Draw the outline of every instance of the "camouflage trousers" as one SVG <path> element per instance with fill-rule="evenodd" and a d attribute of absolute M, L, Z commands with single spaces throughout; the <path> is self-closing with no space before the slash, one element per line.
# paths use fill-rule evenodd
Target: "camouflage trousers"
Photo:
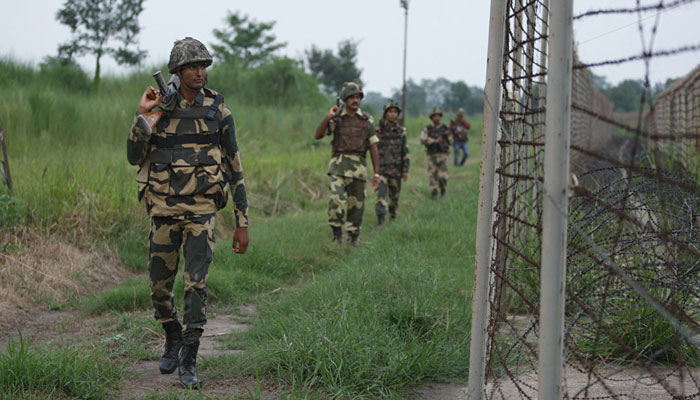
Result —
<path fill-rule="evenodd" d="M 377 215 L 386 215 L 388 210 L 389 215 L 395 219 L 398 208 L 399 197 L 401 188 L 401 175 L 382 175 L 377 193 L 377 200 L 375 208 Z"/>
<path fill-rule="evenodd" d="M 439 188 L 441 194 L 444 194 L 446 189 L 448 176 L 447 171 L 447 162 L 449 155 L 448 153 L 434 153 L 428 155 L 427 171 L 429 176 L 429 185 L 432 195 L 436 196 Z"/>
<path fill-rule="evenodd" d="M 365 188 L 365 180 L 334 175 L 329 175 L 330 185 L 330 194 L 328 210 L 329 224 L 332 227 L 343 227 L 344 223 L 345 209 L 347 204 L 347 222 L 346 231 L 350 233 L 359 233 L 362 222 L 364 210 Z"/>
<path fill-rule="evenodd" d="M 215 214 L 205 216 L 180 219 L 168 217 L 153 217 L 151 223 L 149 259 L 149 269 L 152 303 L 155 309 L 155 318 L 162 323 L 168 322 L 177 317 L 177 311 L 174 300 L 173 288 L 178 269 L 180 247 L 182 247 L 185 260 L 183 275 L 184 279 L 184 313 L 183 322 L 186 330 L 201 328 L 207 321 L 205 311 L 207 295 L 207 278 L 209 266 L 213 255 Z"/>

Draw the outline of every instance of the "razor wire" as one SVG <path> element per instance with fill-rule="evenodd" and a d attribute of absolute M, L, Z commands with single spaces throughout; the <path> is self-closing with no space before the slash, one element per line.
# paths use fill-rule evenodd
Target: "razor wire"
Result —
<path fill-rule="evenodd" d="M 700 66 L 661 93 L 647 114 L 639 113 L 633 122 L 619 121 L 610 102 L 594 87 L 590 67 L 623 61 L 615 60 L 588 65 L 576 59 L 572 79 L 571 148 L 570 161 L 571 181 L 569 210 L 560 210 L 569 220 L 566 298 L 564 398 L 588 399 L 627 398 L 700 398 L 700 351 L 698 347 L 700 310 L 700 167 L 697 157 L 700 146 Z M 543 186 L 548 0 L 508 0 L 501 86 L 499 154 L 496 167 L 497 194 L 492 231 L 492 253 L 485 396 L 493 399 L 536 398 L 539 318 L 539 270 L 542 233 L 542 202 L 548 201 Z M 640 5 L 631 12 L 663 11 L 692 1 L 680 0 L 651 6 Z M 639 59 L 675 55 L 679 49 L 651 51 L 651 44 Z M 627 8 L 582 13 L 574 19 L 600 14 L 630 12 Z M 485 99 L 491 108 L 493 99 Z"/>

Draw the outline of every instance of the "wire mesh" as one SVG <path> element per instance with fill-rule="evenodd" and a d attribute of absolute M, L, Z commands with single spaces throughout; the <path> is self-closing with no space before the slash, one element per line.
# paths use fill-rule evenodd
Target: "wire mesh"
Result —
<path fill-rule="evenodd" d="M 700 399 L 700 185 L 700 66 L 664 90 L 648 110 L 621 117 L 594 84 L 590 68 L 644 59 L 647 79 L 650 59 L 695 50 L 696 45 L 669 49 L 645 49 L 643 55 L 586 64 L 574 54 L 570 150 L 570 190 L 566 288 L 564 397 L 574 399 Z M 542 205 L 547 199 L 541 190 L 543 178 L 548 25 L 548 0 L 507 0 L 506 35 L 503 53 L 502 92 L 496 173 L 497 193 L 492 231 L 492 259 L 490 268 L 488 340 L 485 397 L 491 399 L 537 398 L 537 382 L 540 282 L 540 255 L 542 235 Z M 630 7 L 591 11 L 574 16 L 574 20 L 616 13 L 639 13 L 676 7 L 696 0 L 678 0 Z M 639 103 L 649 104 L 648 90 Z"/>

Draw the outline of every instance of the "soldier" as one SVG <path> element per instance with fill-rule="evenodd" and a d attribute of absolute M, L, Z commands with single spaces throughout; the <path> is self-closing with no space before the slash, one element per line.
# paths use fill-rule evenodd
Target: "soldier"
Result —
<path fill-rule="evenodd" d="M 334 105 L 316 129 L 314 137 L 317 141 L 328 135 L 332 135 L 332 155 L 327 172 L 330 180 L 329 223 L 332 229 L 334 242 L 341 243 L 346 203 L 347 205 L 347 230 L 349 242 L 354 245 L 358 239 L 364 211 L 365 185 L 367 170 L 365 158 L 368 148 L 370 152 L 374 173 L 373 185 L 376 192 L 379 184 L 377 143 L 372 116 L 361 111 L 360 104 L 364 95 L 359 84 L 354 82 L 346 82 L 341 90 L 340 97 L 343 102 L 342 106 Z"/>
<path fill-rule="evenodd" d="M 468 140 L 467 132 L 470 128 L 470 124 L 466 121 L 464 109 L 459 108 L 456 115 L 456 119 L 450 122 L 450 129 L 452 132 L 454 143 L 453 147 L 454 153 L 454 166 L 463 166 L 469 155 Z M 460 162 L 459 157 L 460 153 L 463 153 Z"/>
<path fill-rule="evenodd" d="M 425 127 L 422 131 L 420 137 L 420 142 L 426 147 L 428 158 L 428 163 L 427 167 L 429 178 L 429 183 L 432 199 L 436 198 L 439 190 L 441 196 L 444 196 L 446 189 L 448 175 L 447 174 L 447 161 L 449 153 L 449 148 L 452 141 L 452 137 L 449 129 L 446 125 L 441 123 L 442 113 L 438 107 L 434 107 L 429 114 L 432 124 Z"/>
<path fill-rule="evenodd" d="M 384 107 L 383 117 L 376 129 L 379 139 L 378 145 L 380 182 L 377 196 L 376 209 L 378 225 L 382 225 L 388 210 L 391 220 L 395 219 L 398 207 L 399 196 L 401 188 L 401 179 L 407 181 L 410 164 L 410 157 L 405 128 L 397 122 L 401 110 L 398 104 L 391 99 Z"/>
<path fill-rule="evenodd" d="M 168 64 L 168 71 L 181 79 L 178 92 L 171 102 L 164 104 L 158 91 L 149 86 L 141 97 L 127 143 L 127 156 L 130 163 L 140 167 L 137 178 L 139 199 L 151 218 L 149 269 L 152 302 L 155 309 L 155 318 L 162 324 L 166 335 L 165 350 L 159 364 L 161 373 L 168 374 L 177 369 L 182 387 L 197 387 L 201 385 L 196 369 L 196 359 L 201 335 L 206 322 L 207 276 L 213 252 L 215 215 L 227 202 L 226 185 L 230 185 L 237 227 L 233 239 L 233 252 L 244 254 L 248 245 L 248 233 L 247 200 L 233 116 L 223 102 L 223 95 L 204 87 L 207 82 L 207 67 L 212 64 L 212 57 L 204 45 L 195 39 L 188 37 L 175 42 Z M 178 320 L 172 289 L 177 273 L 180 247 L 183 247 L 185 261 L 183 274 L 185 283 L 183 328 Z M 152 129 L 139 123 L 139 116 L 154 109 L 162 111 L 162 117 Z"/>

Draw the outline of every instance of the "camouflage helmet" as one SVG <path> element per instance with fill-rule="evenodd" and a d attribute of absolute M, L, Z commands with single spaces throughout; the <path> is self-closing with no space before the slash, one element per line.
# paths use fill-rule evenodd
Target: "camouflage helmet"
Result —
<path fill-rule="evenodd" d="M 399 114 L 401 113 L 401 109 L 398 103 L 392 99 L 391 99 L 383 106 L 383 110 L 384 114 L 391 108 L 396 108 Z"/>
<path fill-rule="evenodd" d="M 340 98 L 345 101 L 349 97 L 356 94 L 360 94 L 361 98 L 363 98 L 364 94 L 359 84 L 351 81 L 344 84 L 342 89 L 340 93 Z"/>
<path fill-rule="evenodd" d="M 429 118 L 432 118 L 433 115 L 438 114 L 439 114 L 442 118 L 443 114 L 440 108 L 438 107 L 433 107 L 429 113 Z"/>
<path fill-rule="evenodd" d="M 181 40 L 176 40 L 171 51 L 168 67 L 169 72 L 173 74 L 185 65 L 195 63 L 204 63 L 206 67 L 210 66 L 213 60 L 205 45 L 199 41 L 190 37 L 187 37 Z"/>

